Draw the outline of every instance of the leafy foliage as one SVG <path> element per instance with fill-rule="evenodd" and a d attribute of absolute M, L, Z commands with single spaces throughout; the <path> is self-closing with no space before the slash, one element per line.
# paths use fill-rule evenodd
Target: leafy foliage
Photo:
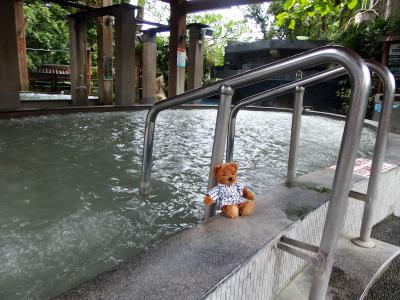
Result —
<path fill-rule="evenodd" d="M 156 38 L 157 50 L 157 65 L 158 69 L 157 71 L 158 75 L 163 75 L 164 78 L 167 83 L 168 80 L 168 62 L 169 56 L 168 58 L 169 50 L 169 41 L 168 37 L 162 36 L 157 36 Z"/>
<path fill-rule="evenodd" d="M 213 31 L 213 35 L 211 39 L 206 39 L 205 49 L 206 61 L 207 65 L 223 65 L 224 61 L 224 49 L 227 44 L 228 40 L 238 40 L 245 32 L 249 31 L 249 29 L 245 21 L 246 20 L 227 20 L 224 16 L 220 14 L 204 13 L 205 14 L 190 15 L 188 18 L 188 23 L 202 23 L 208 25 Z"/>
<path fill-rule="evenodd" d="M 283 2 L 283 7 L 284 11 L 276 16 L 276 24 L 279 26 L 286 26 L 293 31 L 296 27 L 296 23 L 315 21 L 321 18 L 336 17 L 336 18 L 341 15 L 348 15 L 348 12 L 361 8 L 362 4 L 366 3 L 366 0 L 296 0 L 287 0 Z"/>
<path fill-rule="evenodd" d="M 24 5 L 24 10 L 26 26 L 26 38 L 27 48 L 67 50 L 68 48 L 68 31 L 69 33 L 66 16 L 72 11 L 62 8 L 57 5 L 43 5 L 43 3 L 34 1 L 26 1 Z M 39 64 L 47 63 L 68 64 L 69 60 L 68 56 L 68 52 L 55 52 L 33 51 L 28 51 L 28 69 L 35 69 Z"/>
<path fill-rule="evenodd" d="M 400 32 L 400 18 L 390 18 L 385 20 L 384 18 L 379 17 L 369 22 L 358 24 L 359 25 L 353 24 L 349 26 L 335 38 L 334 42 L 354 50 L 365 59 L 372 59 L 380 61 L 382 57 L 383 42 L 381 38 L 390 33 Z M 340 84 L 341 86 L 337 93 L 338 98 L 340 99 L 343 111 L 347 112 L 349 106 L 350 96 L 350 85 L 349 80 L 343 80 Z M 370 96 L 367 114 L 368 119 L 372 117 L 374 100 Z M 371 84 L 371 94 L 376 91 L 376 89 L 378 82 L 374 77 Z"/>
<path fill-rule="evenodd" d="M 244 15 L 246 16 L 244 17 L 250 20 L 253 20 L 259 28 L 261 33 L 262 33 L 264 39 L 266 40 L 271 38 L 271 32 L 270 27 L 271 23 L 273 23 L 274 16 L 273 15 L 266 5 L 258 4 L 254 4 L 256 5 L 249 5 L 246 10 Z M 270 4 L 273 5 L 275 4 Z"/>
<path fill-rule="evenodd" d="M 345 30 L 335 37 L 334 42 L 357 51 L 363 58 L 370 59 L 381 60 L 383 43 L 382 37 L 390 33 L 396 33 L 400 32 L 400 18 L 393 17 L 385 20 L 384 18 L 378 17 L 371 21 L 359 24 L 353 24 L 347 27 Z"/>
<path fill-rule="evenodd" d="M 268 6 L 261 4 L 250 5 L 246 12 L 246 17 L 254 21 L 262 33 L 264 39 L 278 38 L 283 39 L 325 39 L 330 40 L 342 29 L 358 10 L 367 0 L 275 0 Z"/>

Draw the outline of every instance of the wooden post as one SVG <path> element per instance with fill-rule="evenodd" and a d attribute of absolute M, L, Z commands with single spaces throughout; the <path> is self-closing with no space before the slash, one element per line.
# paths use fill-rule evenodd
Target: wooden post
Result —
<path fill-rule="evenodd" d="M 20 81 L 20 90 L 25 91 L 29 90 L 29 82 L 28 77 L 27 60 L 26 45 L 25 28 L 25 24 L 23 6 L 23 0 L 15 0 L 16 25 L 17 35 L 18 53 L 19 59 Z"/>
<path fill-rule="evenodd" d="M 72 104 L 76 106 L 83 106 L 88 105 L 87 80 L 87 60 L 86 51 L 87 41 L 86 22 L 85 20 L 71 17 L 69 19 L 69 35 L 70 39 L 69 43 L 70 51 L 70 70 L 71 92 Z"/>
<path fill-rule="evenodd" d="M 86 52 L 86 63 L 87 61 L 86 68 L 87 88 L 87 92 L 88 96 L 92 94 L 91 76 L 91 48 L 89 47 L 87 47 Z"/>
<path fill-rule="evenodd" d="M 100 103 L 106 105 L 111 105 L 113 102 L 113 69 L 112 71 L 113 63 L 113 48 L 112 44 L 113 38 L 112 30 L 111 21 L 112 20 L 110 16 L 100 17 L 97 20 L 97 36 L 98 54 L 97 58 L 98 88 L 98 95 Z M 103 7 L 112 5 L 112 0 L 102 0 L 102 5 Z"/>
<path fill-rule="evenodd" d="M 135 46 L 136 26 L 134 22 L 135 16 L 135 9 L 123 7 L 118 10 L 115 17 L 115 74 L 115 98 L 116 105 L 133 105 L 135 101 L 135 87 L 134 83 L 135 63 Z"/>
<path fill-rule="evenodd" d="M 4 1 L 0 1 L 0 11 L 2 15 L 0 19 L 1 36 L 0 41 L 0 56 L 1 60 L 0 67 L 0 109 L 3 110 L 17 109 L 20 105 L 20 98 L 19 94 L 20 78 L 17 38 L 16 17 L 16 2 L 11 0 Z"/>
<path fill-rule="evenodd" d="M 202 81 L 204 73 L 204 35 L 202 29 L 209 26 L 202 24 L 198 23 L 188 24 L 189 32 L 189 37 L 188 74 L 188 79 L 187 86 L 188 90 L 194 89 L 202 86 Z"/>
<path fill-rule="evenodd" d="M 141 93 L 140 88 L 142 85 L 142 79 L 141 75 L 142 69 L 142 64 L 143 60 L 142 57 L 143 51 L 138 51 L 137 53 L 135 49 L 135 59 L 134 76 L 133 80 L 134 84 L 135 96 L 135 104 L 140 103 L 141 97 Z M 144 8 L 140 6 L 136 8 L 136 19 L 144 20 Z M 138 23 L 135 27 L 135 37 L 137 33 L 137 32 L 141 31 L 143 25 L 139 24 Z"/>
<path fill-rule="evenodd" d="M 186 1 L 184 0 L 171 0 L 170 30 L 169 49 L 169 66 L 168 89 L 168 97 L 171 97 L 180 94 L 184 92 L 185 73 L 185 67 L 177 67 L 177 52 L 178 48 L 185 49 L 186 16 L 186 13 L 183 11 L 182 6 Z"/>
<path fill-rule="evenodd" d="M 142 81 L 142 102 L 145 104 L 152 104 L 155 102 L 156 82 L 156 64 L 157 60 L 156 53 L 156 32 L 152 30 L 148 30 L 143 32 L 143 58 Z"/>

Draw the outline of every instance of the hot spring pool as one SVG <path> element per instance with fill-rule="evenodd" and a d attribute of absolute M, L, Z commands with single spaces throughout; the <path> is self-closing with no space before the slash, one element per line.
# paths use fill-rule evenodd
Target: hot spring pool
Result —
<path fill-rule="evenodd" d="M 152 187 L 149 196 L 141 197 L 138 193 L 144 126 L 146 111 L 65 115 L 57 115 L 0 121 L 0 198 L 0 299 L 44 298 L 58 294 L 132 256 L 199 222 L 203 212 L 202 198 L 206 188 L 216 114 L 216 110 L 174 110 L 161 113 L 156 125 Z M 258 194 L 285 181 L 291 120 L 290 113 L 243 111 L 238 114 L 234 159 L 240 164 L 239 178 Z M 300 175 L 336 163 L 344 122 L 313 116 L 303 116 L 298 171 Z M 364 128 L 359 157 L 370 156 L 373 148 L 374 132 Z"/>

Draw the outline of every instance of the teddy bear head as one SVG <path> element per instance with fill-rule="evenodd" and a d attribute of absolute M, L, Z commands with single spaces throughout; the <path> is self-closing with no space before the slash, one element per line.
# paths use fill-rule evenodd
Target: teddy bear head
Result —
<path fill-rule="evenodd" d="M 238 167 L 237 163 L 233 162 L 229 163 L 217 164 L 214 168 L 214 173 L 217 183 L 227 185 L 231 185 L 236 183 L 237 179 L 237 173 Z"/>

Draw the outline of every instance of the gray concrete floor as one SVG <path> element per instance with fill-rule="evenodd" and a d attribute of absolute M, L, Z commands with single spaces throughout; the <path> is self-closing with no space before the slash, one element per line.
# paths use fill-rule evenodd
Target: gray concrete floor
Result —
<path fill-rule="evenodd" d="M 374 283 L 365 299 L 368 300 L 400 300 L 400 255 L 391 262 L 386 270 L 376 282 Z M 395 245 L 400 246 L 400 217 L 396 217 L 392 215 L 373 227 L 372 236 L 375 239 Z"/>

